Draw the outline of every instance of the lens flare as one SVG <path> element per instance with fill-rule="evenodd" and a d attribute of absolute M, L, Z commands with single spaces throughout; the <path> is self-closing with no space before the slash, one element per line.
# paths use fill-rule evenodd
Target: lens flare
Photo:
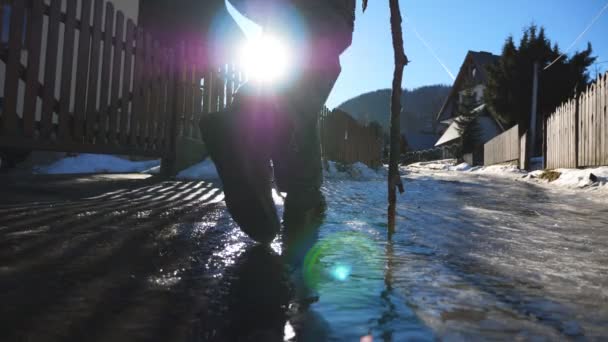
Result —
<path fill-rule="evenodd" d="M 265 34 L 257 38 L 248 41 L 241 51 L 241 64 L 251 80 L 267 84 L 276 83 L 286 78 L 290 63 L 291 57 L 289 53 L 289 49 L 276 37 Z"/>
<path fill-rule="evenodd" d="M 322 237 L 307 253 L 305 257 L 302 271 L 306 286 L 313 290 L 334 289 L 338 283 L 343 283 L 337 287 L 342 287 L 355 280 L 354 276 L 364 273 L 368 276 L 373 273 L 382 272 L 383 268 L 383 252 L 370 237 L 358 232 L 347 232 Z"/>
<path fill-rule="evenodd" d="M 344 281 L 348 279 L 349 276 L 351 271 L 351 267 L 343 265 L 338 265 L 333 268 L 333 269 L 331 273 L 335 280 Z"/>

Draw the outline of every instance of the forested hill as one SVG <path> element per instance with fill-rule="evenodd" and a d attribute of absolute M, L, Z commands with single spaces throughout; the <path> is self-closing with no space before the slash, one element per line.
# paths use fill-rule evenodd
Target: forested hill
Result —
<path fill-rule="evenodd" d="M 429 133 L 433 131 L 436 124 L 434 120 L 449 93 L 450 87 L 443 85 L 433 85 L 421 87 L 413 90 L 404 90 L 402 98 L 402 104 L 404 108 L 404 114 L 401 118 L 401 122 L 402 132 Z M 391 89 L 382 89 L 358 96 L 341 104 L 338 108 L 350 114 L 356 119 L 364 123 L 368 123 L 372 121 L 378 121 L 388 132 L 390 113 L 390 105 Z"/>

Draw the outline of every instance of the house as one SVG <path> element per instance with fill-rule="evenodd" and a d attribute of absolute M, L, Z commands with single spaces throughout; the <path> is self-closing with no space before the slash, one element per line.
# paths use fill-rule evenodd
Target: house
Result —
<path fill-rule="evenodd" d="M 439 140 L 436 141 L 435 146 L 437 147 L 450 145 L 456 143 L 460 137 L 456 115 L 460 100 L 466 90 L 471 90 L 477 100 L 475 111 L 479 113 L 478 120 L 481 130 L 481 144 L 484 144 L 505 130 L 503 126 L 497 118 L 492 115 L 483 102 L 485 88 L 487 81 L 487 74 L 486 67 L 491 64 L 497 62 L 500 57 L 488 52 L 483 52 L 469 51 L 467 54 L 452 88 L 440 111 L 437 116 Z"/>

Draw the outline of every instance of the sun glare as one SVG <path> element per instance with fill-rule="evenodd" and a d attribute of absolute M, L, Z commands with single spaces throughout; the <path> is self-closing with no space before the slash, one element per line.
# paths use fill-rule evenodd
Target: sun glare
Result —
<path fill-rule="evenodd" d="M 275 37 L 267 35 L 263 35 L 255 39 L 249 40 L 243 48 L 240 57 L 242 66 L 248 75 L 250 79 L 267 84 L 279 82 L 287 76 L 291 56 L 287 48 L 280 40 Z"/>

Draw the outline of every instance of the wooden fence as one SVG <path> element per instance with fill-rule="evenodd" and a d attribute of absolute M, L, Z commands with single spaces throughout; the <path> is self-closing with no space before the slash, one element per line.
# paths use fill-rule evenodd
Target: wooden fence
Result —
<path fill-rule="evenodd" d="M 51 0 L 49 6 L 42 0 L 18 0 L 0 6 L 0 38 L 5 36 L 3 19 L 5 11 L 10 10 L 8 42 L 1 47 L 0 58 L 5 65 L 5 70 L 2 111 L 0 117 L 0 147 L 97 153 L 130 154 L 159 157 L 171 156 L 175 151 L 175 138 L 179 136 L 199 138 L 198 123 L 201 114 L 222 109 L 228 104 L 241 78 L 233 67 L 222 66 L 211 70 L 202 62 L 206 60 L 202 48 L 183 45 L 171 49 L 163 48 L 148 34 L 137 26 L 120 11 L 115 11 L 112 3 L 101 0 Z"/>
<path fill-rule="evenodd" d="M 450 145 L 445 145 L 424 150 L 415 151 L 407 152 L 401 155 L 401 161 L 400 161 L 402 165 L 407 165 L 418 162 L 423 162 L 446 159 L 453 159 L 457 158 L 459 148 L 458 144 L 452 144 Z M 472 156 L 470 164 L 473 165 Z"/>
<path fill-rule="evenodd" d="M 519 161 L 521 153 L 519 130 L 519 126 L 517 125 L 512 128 L 497 136 L 484 145 L 484 165 L 491 165 L 508 162 Z"/>
<path fill-rule="evenodd" d="M 382 158 L 383 140 L 382 133 L 373 128 L 364 126 L 359 123 L 349 115 L 341 111 L 336 110 L 332 112 L 325 110 L 320 114 L 320 131 L 323 156 L 326 160 L 330 160 L 349 164 L 357 162 L 361 162 L 371 167 L 376 167 L 382 165 Z"/>
<path fill-rule="evenodd" d="M 602 75 L 581 94 L 560 106 L 547 120 L 547 169 L 584 167 L 608 165 L 608 73 Z"/>

